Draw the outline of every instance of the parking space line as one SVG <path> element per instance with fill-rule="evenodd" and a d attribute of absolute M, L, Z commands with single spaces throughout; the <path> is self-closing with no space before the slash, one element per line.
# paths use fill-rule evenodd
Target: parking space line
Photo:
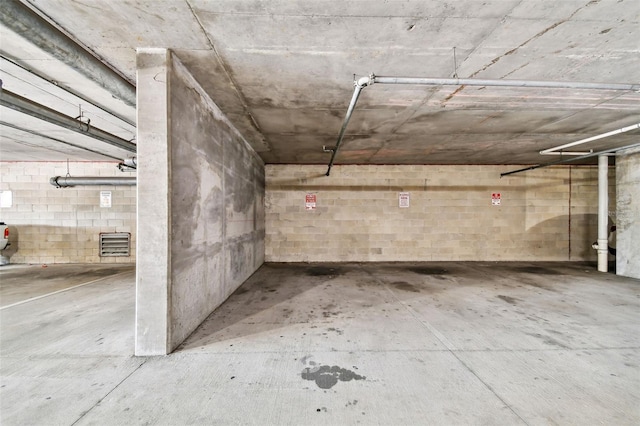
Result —
<path fill-rule="evenodd" d="M 17 306 L 40 299 L 50 296 L 92 284 L 103 280 L 117 277 L 121 275 L 127 274 L 133 271 L 125 271 L 114 275 L 103 277 L 84 283 L 80 284 L 64 289 L 38 296 L 18 302 L 8 305 L 0 307 L 0 310 L 2 310 Z"/>

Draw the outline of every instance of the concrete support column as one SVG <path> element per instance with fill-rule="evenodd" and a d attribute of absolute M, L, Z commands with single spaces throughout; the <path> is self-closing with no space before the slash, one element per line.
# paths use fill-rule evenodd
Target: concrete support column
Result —
<path fill-rule="evenodd" d="M 150 355 L 161 355 L 169 353 L 170 331 L 171 257 L 171 187 L 170 183 L 171 151 L 170 115 L 168 98 L 169 94 L 170 52 L 165 49 L 139 49 L 137 53 L 137 155 L 140 165 L 137 170 L 137 250 L 135 354 L 139 356 Z"/>
<path fill-rule="evenodd" d="M 617 233 L 616 271 L 618 275 L 640 279 L 640 240 L 640 149 L 635 149 L 618 152 L 616 156 L 616 221 Z"/>
<path fill-rule="evenodd" d="M 598 156 L 598 240 L 597 238 L 598 246 L 597 252 L 598 254 L 597 267 L 600 272 L 608 272 L 608 158 L 605 154 Z"/>
<path fill-rule="evenodd" d="M 138 121 L 138 209 L 136 313 L 136 355 L 161 355 L 169 353 L 179 345 L 263 263 L 264 255 L 264 164 L 177 56 L 167 49 L 139 49 L 137 55 Z"/>

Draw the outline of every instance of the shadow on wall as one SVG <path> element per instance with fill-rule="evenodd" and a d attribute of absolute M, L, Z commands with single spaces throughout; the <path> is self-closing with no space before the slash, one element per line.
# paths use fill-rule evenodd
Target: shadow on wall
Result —
<path fill-rule="evenodd" d="M 569 215 L 560 215 L 537 223 L 526 229 L 522 243 L 524 251 L 531 259 L 544 260 L 561 260 L 568 259 L 569 233 Z"/>
<path fill-rule="evenodd" d="M 577 214 L 571 216 L 571 260 L 597 260 L 597 252 L 592 247 L 592 243 L 597 240 L 598 224 L 598 214 Z"/>
<path fill-rule="evenodd" d="M 598 233 L 598 214 L 578 214 L 571 216 L 571 260 L 589 260 L 593 261 L 597 260 L 597 250 L 593 248 L 593 244 L 597 243 Z M 608 221 L 607 229 L 611 230 L 615 223 L 609 216 Z M 609 255 L 610 262 L 615 260 L 615 255 Z M 611 232 L 608 230 L 609 240 L 611 246 Z M 612 246 L 615 248 L 615 241 Z"/>
<path fill-rule="evenodd" d="M 598 219 L 597 214 L 576 214 L 572 215 L 560 215 L 536 224 L 527 230 L 524 245 L 533 255 L 552 260 L 591 261 L 597 259 L 597 253 L 592 247 L 592 243 L 597 240 L 597 225 Z"/>

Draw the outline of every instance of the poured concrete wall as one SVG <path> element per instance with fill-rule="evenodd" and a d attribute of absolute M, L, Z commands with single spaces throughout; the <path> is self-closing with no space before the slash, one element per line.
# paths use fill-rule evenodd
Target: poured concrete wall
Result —
<path fill-rule="evenodd" d="M 0 207 L 0 220 L 9 224 L 11 247 L 0 252 L 11 263 L 51 264 L 56 263 L 135 263 L 136 223 L 136 186 L 81 186 L 70 188 L 56 188 L 48 182 L 52 176 L 65 176 L 68 172 L 73 176 L 93 176 L 110 177 L 135 176 L 135 173 L 121 173 L 114 162 L 52 162 L 0 162 L 0 191 L 11 191 L 12 205 L 8 207 Z M 112 256 L 100 257 L 99 252 L 99 234 L 103 233 L 122 232 L 131 234 L 131 247 L 130 256 Z M 111 207 L 100 206 L 100 191 L 109 191 L 111 195 Z"/>
<path fill-rule="evenodd" d="M 447 260 L 596 260 L 596 252 L 590 247 L 597 237 L 597 167 L 560 167 L 540 169 L 501 178 L 500 173 L 518 168 L 510 166 L 336 166 L 329 177 L 324 176 L 327 166 L 267 165 L 266 210 L 267 214 L 266 261 L 414 261 Z M 315 195 L 317 202 L 315 210 L 306 210 L 305 203 L 306 194 Z M 399 195 L 402 191 L 409 193 L 409 208 L 399 208 Z M 492 205 L 493 193 L 501 193 L 500 205 Z M 612 206 L 615 193 L 611 185 Z"/>
<path fill-rule="evenodd" d="M 616 270 L 617 274 L 640 279 L 640 222 L 640 149 L 636 149 L 618 153 L 616 157 L 617 218 L 616 223 L 617 243 Z"/>
<path fill-rule="evenodd" d="M 161 49 L 146 49 L 138 51 L 138 95 L 139 203 L 137 321 L 136 355 L 149 355 L 169 353 L 178 345 L 220 304 L 264 262 L 264 165 L 238 132 L 223 115 L 179 60 L 169 51 Z"/>

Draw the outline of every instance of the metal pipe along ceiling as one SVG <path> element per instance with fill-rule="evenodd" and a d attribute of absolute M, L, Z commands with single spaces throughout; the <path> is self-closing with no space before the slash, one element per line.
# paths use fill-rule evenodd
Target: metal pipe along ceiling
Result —
<path fill-rule="evenodd" d="M 439 86 L 443 85 L 468 86 L 512 87 L 539 88 L 583 89 L 598 90 L 621 90 L 625 91 L 640 90 L 640 84 L 595 83 L 577 82 L 562 82 L 540 81 L 516 80 L 467 79 L 431 78 L 394 77 L 377 76 L 373 75 L 369 77 L 372 81 L 370 84 L 376 83 L 383 84 L 409 84 Z"/>
<path fill-rule="evenodd" d="M 577 82 L 557 82 L 543 81 L 509 80 L 469 79 L 447 78 L 426 78 L 404 77 L 375 76 L 375 73 L 368 76 L 362 77 L 354 82 L 355 89 L 338 137 L 338 140 L 332 154 L 326 175 L 329 176 L 333 164 L 347 127 L 361 91 L 365 87 L 375 84 L 407 84 L 437 86 L 453 85 L 460 86 L 511 87 L 573 89 L 604 90 L 636 91 L 640 90 L 640 84 L 595 83 Z"/>
<path fill-rule="evenodd" d="M 616 153 L 618 151 L 640 147 L 640 143 L 636 143 L 628 145 L 614 148 L 612 148 L 579 156 L 556 161 L 540 164 L 519 169 L 515 170 L 509 172 L 501 173 L 500 177 L 514 174 L 545 167 L 562 164 L 589 158 L 597 156 Z"/>
<path fill-rule="evenodd" d="M 20 112 L 67 129 L 101 141 L 130 152 L 136 153 L 136 144 L 123 139 L 117 136 L 79 121 L 71 117 L 6 90 L 2 89 L 0 92 L 0 105 L 7 107 Z"/>
<path fill-rule="evenodd" d="M 2 6 L 0 10 L 0 21 L 4 27 L 9 29 L 77 71 L 107 90 L 115 97 L 123 101 L 130 106 L 136 106 L 136 93 L 135 86 L 49 22 L 41 17 L 29 7 L 18 0 L 2 0 Z"/>
<path fill-rule="evenodd" d="M 137 184 L 137 177 L 76 177 L 66 176 L 67 177 L 57 176 L 50 178 L 50 184 L 58 188 L 62 188 L 78 186 L 94 186 L 109 185 L 116 186 L 120 185 L 129 186 L 133 186 Z"/>
<path fill-rule="evenodd" d="M 4 126 L 10 128 L 36 136 L 63 144 L 69 146 L 106 157 L 117 160 L 120 160 L 120 157 L 117 157 L 94 150 L 89 148 L 72 143 L 68 142 L 64 140 L 29 129 L 19 126 L 0 120 L 0 126 Z"/>
<path fill-rule="evenodd" d="M 364 77 L 354 82 L 355 89 L 354 90 L 351 101 L 348 108 L 345 119 L 341 128 L 335 148 L 332 150 L 332 154 L 326 175 L 329 176 L 334 160 L 344 136 L 347 126 L 356 104 L 360 94 L 363 88 L 369 84 L 369 77 Z"/>

